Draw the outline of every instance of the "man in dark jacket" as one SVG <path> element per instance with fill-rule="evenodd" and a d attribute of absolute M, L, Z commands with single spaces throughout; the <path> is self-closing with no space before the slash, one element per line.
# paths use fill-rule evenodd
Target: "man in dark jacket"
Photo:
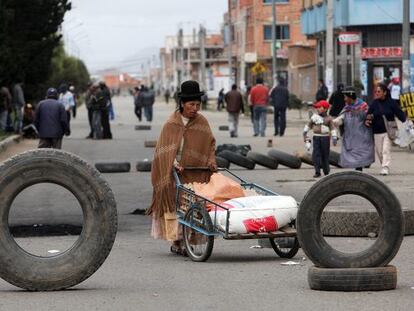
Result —
<path fill-rule="evenodd" d="M 344 85 L 340 82 L 337 87 L 337 89 L 331 96 L 329 100 L 329 103 L 331 107 L 329 113 L 330 116 L 335 117 L 339 116 L 340 112 L 341 112 L 345 105 L 345 101 L 343 92 L 344 90 Z"/>
<path fill-rule="evenodd" d="M 102 139 L 112 139 L 112 135 L 110 126 L 109 117 L 109 111 L 111 103 L 111 93 L 109 89 L 106 85 L 102 80 L 99 84 L 100 93 L 104 96 L 105 100 L 106 107 L 105 108 L 101 110 L 101 120 L 103 135 Z"/>
<path fill-rule="evenodd" d="M 144 108 L 144 114 L 148 122 L 152 122 L 153 116 L 153 105 L 155 101 L 155 94 L 153 90 L 145 86 L 143 86 L 138 96 L 138 105 L 139 105 Z"/>
<path fill-rule="evenodd" d="M 58 91 L 54 88 L 49 88 L 47 91 L 46 99 L 40 102 L 37 107 L 35 114 L 35 120 L 34 124 L 37 129 L 40 138 L 38 148 L 50 148 L 61 149 L 63 135 L 70 135 L 70 130 L 68 124 L 67 115 L 64 105 L 58 101 Z"/>
<path fill-rule="evenodd" d="M 278 135 L 283 136 L 286 128 L 286 112 L 289 102 L 289 92 L 285 85 L 284 80 L 280 78 L 276 87 L 272 89 L 270 96 L 271 100 L 271 103 L 274 108 L 274 136 Z"/>
<path fill-rule="evenodd" d="M 318 89 L 315 96 L 316 102 L 320 101 L 321 100 L 327 100 L 329 95 L 329 92 L 327 87 L 325 84 L 323 79 L 319 79 L 318 82 Z"/>
<path fill-rule="evenodd" d="M 243 114 L 244 112 L 243 98 L 242 95 L 237 89 L 237 84 L 232 84 L 232 90 L 225 94 L 224 99 L 226 103 L 226 109 L 228 113 L 228 120 L 230 124 L 229 128 L 230 132 L 230 137 L 238 137 L 238 125 L 240 110 Z"/>

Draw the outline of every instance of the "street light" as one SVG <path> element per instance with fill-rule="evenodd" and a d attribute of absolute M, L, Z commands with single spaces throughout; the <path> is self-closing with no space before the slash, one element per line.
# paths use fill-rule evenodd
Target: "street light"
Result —
<path fill-rule="evenodd" d="M 276 85 L 277 71 L 277 56 L 276 37 L 276 8 L 275 1 L 277 0 L 272 0 L 272 32 L 271 30 L 272 36 L 272 50 L 271 48 L 272 54 L 272 74 L 273 86 Z"/>

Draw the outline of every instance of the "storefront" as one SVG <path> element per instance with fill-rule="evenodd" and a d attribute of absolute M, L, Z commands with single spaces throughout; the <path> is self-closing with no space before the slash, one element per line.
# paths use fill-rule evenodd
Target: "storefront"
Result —
<path fill-rule="evenodd" d="M 398 78 L 401 82 L 402 66 L 402 47 L 377 47 L 373 48 L 361 48 L 360 79 L 364 87 L 364 93 L 368 98 L 372 100 L 374 91 L 375 85 L 381 82 L 388 84 L 394 78 Z"/>

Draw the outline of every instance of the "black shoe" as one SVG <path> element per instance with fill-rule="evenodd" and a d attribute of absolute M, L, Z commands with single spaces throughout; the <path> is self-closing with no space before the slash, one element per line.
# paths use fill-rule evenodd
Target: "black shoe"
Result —
<path fill-rule="evenodd" d="M 278 132 L 275 132 L 273 136 L 278 136 L 279 135 Z"/>
<path fill-rule="evenodd" d="M 256 137 L 259 135 L 257 134 L 252 135 L 255 137 Z"/>
<path fill-rule="evenodd" d="M 315 173 L 313 176 L 313 178 L 317 178 L 321 177 L 321 174 L 319 173 Z"/>

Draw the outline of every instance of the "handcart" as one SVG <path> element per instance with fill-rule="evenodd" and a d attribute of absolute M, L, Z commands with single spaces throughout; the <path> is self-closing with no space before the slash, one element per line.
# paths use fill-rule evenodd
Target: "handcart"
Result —
<path fill-rule="evenodd" d="M 212 201 L 202 196 L 198 195 L 191 189 L 182 184 L 178 175 L 175 169 L 172 169 L 176 184 L 176 211 L 178 223 L 182 224 L 184 244 L 188 255 L 193 261 L 200 262 L 206 261 L 211 255 L 214 244 L 214 237 L 221 236 L 226 240 L 261 239 L 267 238 L 275 252 L 282 258 L 291 258 L 296 255 L 300 247 L 296 234 L 295 221 L 276 231 L 268 232 L 246 233 L 230 233 L 229 229 L 231 210 L 227 207 Z M 254 183 L 247 182 L 229 170 L 224 168 L 219 168 L 218 171 L 224 171 L 236 179 L 237 179 L 243 189 L 253 190 L 259 195 L 279 195 Z M 217 224 L 217 217 L 211 217 L 207 209 L 207 204 L 211 211 L 226 210 L 226 225 L 224 229 Z M 202 167 L 188 167 L 183 170 L 209 170 L 208 168 Z"/>

